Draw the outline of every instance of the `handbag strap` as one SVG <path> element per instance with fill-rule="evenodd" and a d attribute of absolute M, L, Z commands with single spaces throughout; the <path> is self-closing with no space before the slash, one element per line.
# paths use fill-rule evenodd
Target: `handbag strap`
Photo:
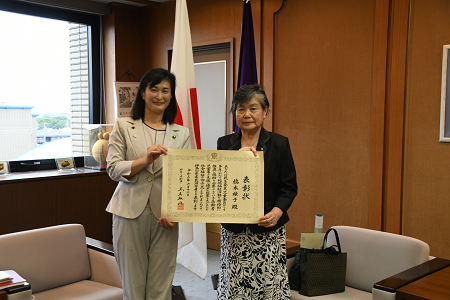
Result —
<path fill-rule="evenodd" d="M 338 233 L 334 228 L 330 228 L 326 233 L 324 237 L 322 248 L 323 249 L 325 249 L 326 242 L 328 235 L 331 231 L 334 231 L 339 252 L 340 253 L 342 253 L 341 249 L 340 242 L 339 238 Z"/>

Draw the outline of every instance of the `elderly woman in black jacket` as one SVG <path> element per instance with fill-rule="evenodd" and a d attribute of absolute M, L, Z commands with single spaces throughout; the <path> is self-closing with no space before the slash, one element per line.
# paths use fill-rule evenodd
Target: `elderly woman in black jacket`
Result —
<path fill-rule="evenodd" d="M 221 233 L 221 251 L 218 293 L 218 300 L 231 299 L 268 299 L 291 299 L 286 266 L 286 231 L 285 224 L 290 220 L 287 211 L 297 194 L 296 172 L 288 138 L 265 130 L 263 126 L 263 122 L 267 115 L 270 106 L 263 88 L 257 84 L 240 87 L 236 92 L 233 99 L 231 112 L 236 116 L 236 122 L 240 129 L 238 133 L 231 134 L 218 139 L 217 150 L 229 150 L 252 151 L 256 157 L 258 151 L 264 151 L 264 216 L 260 218 L 258 224 L 222 224 Z"/>

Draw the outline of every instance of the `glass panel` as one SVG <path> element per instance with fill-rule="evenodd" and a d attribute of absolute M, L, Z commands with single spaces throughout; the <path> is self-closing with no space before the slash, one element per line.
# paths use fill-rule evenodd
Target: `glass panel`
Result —
<path fill-rule="evenodd" d="M 32 160 L 74 156 L 77 133 L 81 137 L 82 122 L 89 123 L 88 60 L 88 26 L 58 20 L 0 11 L 0 39 L 2 43 L 0 50 L 0 119 L 0 160 Z"/>

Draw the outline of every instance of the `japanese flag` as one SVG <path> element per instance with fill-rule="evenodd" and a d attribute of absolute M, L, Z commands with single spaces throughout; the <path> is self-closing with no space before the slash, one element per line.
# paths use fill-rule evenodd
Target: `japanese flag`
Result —
<path fill-rule="evenodd" d="M 197 97 L 192 46 L 188 14 L 186 0 L 176 0 L 176 9 L 174 37 L 171 72 L 175 74 L 177 82 L 176 91 L 176 95 L 178 107 L 178 111 L 175 123 L 189 128 L 190 132 L 191 144 L 191 149 L 201 149 L 199 118 Z M 206 227 L 206 223 L 179 223 L 179 234 L 177 262 L 204 280 L 207 273 Z"/>

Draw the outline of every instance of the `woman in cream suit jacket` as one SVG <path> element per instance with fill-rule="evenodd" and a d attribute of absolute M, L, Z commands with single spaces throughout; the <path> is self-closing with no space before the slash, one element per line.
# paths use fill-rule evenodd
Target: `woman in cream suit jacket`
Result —
<path fill-rule="evenodd" d="M 124 299 L 130 300 L 139 299 L 171 299 L 171 289 L 176 263 L 178 232 L 178 225 L 165 218 L 161 218 L 162 170 L 162 155 L 167 154 L 168 148 L 190 148 L 190 136 L 187 128 L 174 124 L 177 108 L 175 93 L 175 76 L 165 69 L 153 69 L 143 76 L 132 109 L 132 118 L 118 118 L 109 140 L 107 163 L 107 171 L 110 177 L 119 183 L 106 209 L 113 214 L 113 243 L 117 262 L 119 266 L 124 293 Z"/>

